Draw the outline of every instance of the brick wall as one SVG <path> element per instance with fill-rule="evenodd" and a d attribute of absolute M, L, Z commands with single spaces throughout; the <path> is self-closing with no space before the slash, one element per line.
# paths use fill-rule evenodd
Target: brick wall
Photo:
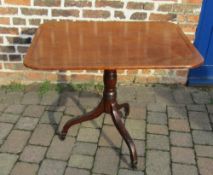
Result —
<path fill-rule="evenodd" d="M 87 70 L 81 71 L 53 72 L 35 71 L 25 68 L 22 63 L 25 54 L 35 32 L 39 25 L 49 20 L 79 20 L 118 21 L 133 21 L 131 20 L 144 21 L 156 20 L 159 21 L 170 21 L 179 24 L 182 29 L 191 41 L 193 41 L 196 28 L 199 17 L 200 9 L 202 0 L 129 0 L 121 1 L 117 0 L 111 1 L 104 1 L 86 0 L 82 1 L 64 0 L 0 0 L 0 84 L 10 83 L 12 81 L 27 83 L 46 80 L 57 81 L 102 81 L 102 71 L 91 71 Z M 138 83 L 185 83 L 188 71 L 183 69 L 171 70 L 149 70 L 119 70 L 119 81 L 127 83 L 135 82 Z"/>

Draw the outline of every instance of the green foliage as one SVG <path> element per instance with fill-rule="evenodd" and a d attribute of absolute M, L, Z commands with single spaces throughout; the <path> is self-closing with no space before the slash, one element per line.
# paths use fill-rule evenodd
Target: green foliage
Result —
<path fill-rule="evenodd" d="M 104 85 L 101 83 L 96 83 L 98 84 L 94 84 L 96 85 L 94 86 L 96 91 L 99 93 L 102 93 L 104 89 Z"/>
<path fill-rule="evenodd" d="M 39 90 L 39 94 L 42 96 L 48 92 L 48 91 L 53 90 L 57 91 L 59 93 L 63 92 L 66 88 L 68 90 L 81 92 L 82 91 L 94 91 L 98 93 L 102 93 L 103 89 L 103 84 L 99 83 L 96 83 L 96 84 L 92 82 L 86 83 L 77 83 L 61 84 L 62 83 L 56 84 L 51 84 L 50 81 L 45 81 L 40 85 Z"/>
<path fill-rule="evenodd" d="M 19 83 L 13 82 L 12 82 L 8 85 L 3 85 L 2 88 L 3 89 L 7 91 L 8 92 L 9 92 L 24 91 L 25 87 L 26 86 Z"/>
<path fill-rule="evenodd" d="M 103 84 L 97 83 L 96 85 L 94 82 L 91 82 L 87 83 L 70 83 L 68 86 L 70 90 L 77 91 L 95 91 L 99 93 L 103 91 Z"/>
<path fill-rule="evenodd" d="M 56 84 L 54 89 L 59 93 L 63 92 L 67 87 L 67 84 L 63 84 L 60 83 Z"/>
<path fill-rule="evenodd" d="M 48 80 L 45 81 L 40 85 L 39 90 L 39 95 L 42 96 L 48 92 L 48 91 L 52 90 L 52 86 L 50 82 L 51 81 L 46 81 Z"/>
<path fill-rule="evenodd" d="M 91 88 L 89 83 L 79 84 L 71 84 L 73 83 L 69 84 L 71 89 L 71 90 L 78 91 L 85 91 L 90 89 Z"/>

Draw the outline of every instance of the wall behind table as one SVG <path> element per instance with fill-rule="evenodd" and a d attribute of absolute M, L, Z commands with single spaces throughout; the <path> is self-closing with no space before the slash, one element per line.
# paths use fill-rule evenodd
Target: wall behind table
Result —
<path fill-rule="evenodd" d="M 6 84 L 14 81 L 24 83 L 38 82 L 46 80 L 55 81 L 102 81 L 102 71 L 74 71 L 60 72 L 56 71 L 52 72 L 39 71 L 35 71 L 25 68 L 23 64 L 23 58 L 39 25 L 49 20 L 86 20 L 109 21 L 154 21 L 169 21 L 179 24 L 182 29 L 192 42 L 199 18 L 200 11 L 202 0 L 132 0 L 118 1 L 120 0 L 109 1 L 101 0 L 103 1 L 87 0 L 80 1 L 66 0 L 0 0 L 0 84 Z M 144 70 L 122 70 L 118 71 L 119 75 L 119 81 L 123 83 L 130 83 L 134 82 L 139 83 L 179 83 L 183 84 L 186 82 L 188 71 L 183 69 L 173 70 L 153 70 L 148 69 Z"/>

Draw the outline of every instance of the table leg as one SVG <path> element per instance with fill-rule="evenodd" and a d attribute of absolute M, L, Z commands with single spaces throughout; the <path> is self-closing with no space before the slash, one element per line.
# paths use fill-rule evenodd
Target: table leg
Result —
<path fill-rule="evenodd" d="M 104 108 L 102 100 L 99 105 L 92 111 L 86 114 L 76 118 L 72 119 L 71 119 L 64 124 L 66 125 L 64 125 L 62 130 L 60 134 L 60 139 L 63 140 L 64 140 L 70 127 L 76 124 L 78 124 L 86 121 L 95 119 L 96 118 L 101 115 L 104 111 Z"/>
<path fill-rule="evenodd" d="M 122 108 L 124 108 L 125 116 L 126 118 L 129 114 L 130 110 L 129 104 L 127 103 L 122 103 L 124 104 L 119 104 L 117 105 L 117 109 L 120 110 Z"/>
<path fill-rule="evenodd" d="M 72 126 L 79 123 L 97 118 L 99 116 L 103 113 L 106 113 L 111 114 L 112 119 L 116 127 L 128 146 L 130 152 L 130 156 L 133 168 L 134 167 L 136 167 L 137 161 L 137 154 L 135 145 L 133 141 L 125 127 L 124 123 L 123 123 L 121 118 L 122 114 L 120 110 L 122 108 L 124 108 L 125 114 L 125 116 L 128 116 L 129 112 L 129 105 L 128 103 L 118 104 L 117 102 L 116 95 L 116 91 L 117 75 L 116 70 L 105 70 L 103 79 L 104 83 L 104 88 L 103 97 L 98 107 L 89 113 L 81 116 L 81 117 L 69 120 L 64 126 L 60 135 L 60 139 L 64 140 L 69 129 Z"/>
<path fill-rule="evenodd" d="M 130 156 L 133 168 L 134 167 L 136 167 L 137 163 L 137 154 L 135 145 L 131 137 L 126 129 L 124 124 L 121 119 L 121 115 L 122 115 L 120 111 L 117 108 L 115 104 L 112 104 L 112 114 L 111 112 L 112 119 L 117 129 L 121 135 L 122 137 L 125 141 L 128 147 L 130 152 Z"/>

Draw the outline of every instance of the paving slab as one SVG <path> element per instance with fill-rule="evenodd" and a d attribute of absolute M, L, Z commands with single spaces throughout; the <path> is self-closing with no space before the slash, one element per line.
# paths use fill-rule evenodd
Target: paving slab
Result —
<path fill-rule="evenodd" d="M 0 165 L 1 175 L 8 175 L 13 167 L 18 158 L 18 155 L 5 153 L 0 153 Z"/>
<path fill-rule="evenodd" d="M 121 144 L 122 138 L 115 126 L 110 126 L 104 125 L 102 129 L 98 145 L 100 146 L 117 147 L 117 148 L 121 147 Z"/>
<path fill-rule="evenodd" d="M 148 116 L 147 121 L 149 124 L 153 124 L 166 125 L 167 123 L 167 117 L 166 113 L 154 112 L 148 112 Z"/>
<path fill-rule="evenodd" d="M 175 131 L 186 132 L 190 132 L 190 128 L 189 123 L 187 119 L 169 119 L 169 130 Z"/>
<path fill-rule="evenodd" d="M 192 97 L 189 91 L 188 91 L 184 88 L 179 88 L 173 91 L 174 98 L 176 102 L 176 103 L 181 104 L 192 104 L 193 102 Z"/>
<path fill-rule="evenodd" d="M 119 159 L 119 155 L 117 151 L 110 148 L 108 148 L 100 147 L 97 151 L 95 158 L 94 166 L 92 172 L 95 173 L 111 175 L 113 174 L 117 174 L 118 170 Z"/>
<path fill-rule="evenodd" d="M 13 169 L 11 173 L 11 175 L 36 175 L 38 170 L 39 166 L 38 164 L 33 164 L 22 162 L 17 162 Z"/>
<path fill-rule="evenodd" d="M 192 165 L 188 165 L 182 164 L 173 163 L 172 166 L 172 171 L 173 175 L 198 175 L 198 171 L 196 166 Z"/>
<path fill-rule="evenodd" d="M 207 130 L 212 130 L 209 118 L 208 117 L 208 113 L 202 112 L 189 112 L 189 117 L 190 125 L 192 129 Z"/>
<path fill-rule="evenodd" d="M 212 94 L 211 89 L 193 88 L 178 86 L 174 87 L 159 85 L 155 85 L 155 87 L 145 86 L 130 85 L 126 87 L 122 85 L 118 85 L 118 91 L 123 92 L 123 102 L 129 102 L 130 106 L 130 115 L 122 119 L 136 146 L 138 155 L 138 163 L 137 170 L 132 169 L 130 160 L 129 151 L 125 143 L 113 123 L 108 113 L 94 120 L 75 125 L 70 128 L 68 132 L 67 137 L 64 141 L 59 140 L 57 133 L 62 130 L 63 125 L 69 120 L 91 110 L 97 104 L 100 99 L 99 95 L 92 92 L 86 92 L 66 91 L 59 93 L 51 91 L 41 98 L 37 92 L 29 89 L 26 93 L 21 92 L 11 93 L 8 95 L 11 99 L 5 97 L 1 101 L 1 92 L 0 96 L 0 175 L 32 174 L 41 175 L 70 175 L 74 174 L 85 175 L 101 175 L 140 174 L 153 175 L 157 174 L 166 175 L 207 175 L 212 174 L 213 146 L 213 106 L 211 103 Z M 54 116 L 54 120 L 50 120 L 49 116 Z M 18 100 L 14 103 L 16 96 Z"/>
<path fill-rule="evenodd" d="M 130 112 L 128 117 L 127 115 L 127 118 L 132 119 L 134 119 L 145 120 L 147 116 L 146 113 L 147 112 L 146 105 L 134 103 L 129 102 L 131 103 L 129 103 L 130 107 Z"/>
<path fill-rule="evenodd" d="M 39 124 L 34 131 L 29 141 L 30 144 L 45 146 L 49 146 L 52 139 L 55 131 L 54 132 L 54 128 L 50 125 L 46 124 Z"/>
<path fill-rule="evenodd" d="M 174 162 L 186 164 L 194 164 L 196 163 L 195 160 L 194 150 L 191 148 L 174 147 L 173 147 L 171 147 L 171 153 L 172 161 Z"/>
<path fill-rule="evenodd" d="M 2 102 L 4 99 L 6 94 L 6 90 L 1 88 L 0 91 L 0 101 Z"/>
<path fill-rule="evenodd" d="M 102 128 L 103 121 L 104 117 L 104 114 L 102 114 L 102 115 L 95 119 L 91 121 L 87 121 L 82 123 L 81 125 L 84 127 L 97 128 Z M 89 110 L 90 111 L 93 109 Z"/>
<path fill-rule="evenodd" d="M 156 99 L 156 103 L 165 104 L 169 105 L 170 104 L 175 104 L 176 102 L 172 93 L 172 90 L 170 88 L 164 87 L 155 87 L 153 88 L 155 95 Z"/>
<path fill-rule="evenodd" d="M 212 123 L 213 125 L 213 114 L 210 114 L 209 118 L 210 117 L 211 124 Z M 213 128 L 213 127 L 212 126 L 212 128 Z"/>
<path fill-rule="evenodd" d="M 53 91 L 49 91 L 42 96 L 40 104 L 45 105 L 50 105 L 54 106 L 58 105 L 59 100 L 60 96 L 58 93 L 59 92 Z"/>
<path fill-rule="evenodd" d="M 195 91 L 191 93 L 194 101 L 196 104 L 206 104 L 210 103 L 211 99 L 211 97 L 209 93 L 205 91 L 201 91 L 197 90 L 199 91 Z"/>
<path fill-rule="evenodd" d="M 193 147 L 192 138 L 191 134 L 190 133 L 174 132 L 170 132 L 170 139 L 171 145 L 175 146 L 186 147 Z"/>
<path fill-rule="evenodd" d="M 24 148 L 24 147 L 26 144 L 31 134 L 29 131 L 16 130 L 12 130 L 7 139 L 2 146 L 0 150 L 2 151 L 0 152 L 16 153 L 20 153 Z"/>
<path fill-rule="evenodd" d="M 83 128 L 80 128 L 77 138 L 77 141 L 92 142 L 97 143 L 99 138 L 100 132 L 100 130 L 98 129 L 91 128 L 87 128 L 81 127 Z"/>
<path fill-rule="evenodd" d="M 54 137 L 50 146 L 47 152 L 46 157 L 49 158 L 54 159 L 63 160 L 65 161 L 69 159 L 73 146 L 74 146 L 75 138 L 69 137 L 67 136 L 65 140 L 60 140 L 58 136 L 54 136 Z"/>
<path fill-rule="evenodd" d="M 117 95 L 118 93 L 117 98 L 118 96 L 118 101 L 121 102 L 134 101 L 136 98 L 136 91 L 134 87 L 132 86 L 119 86 L 117 90 Z"/>
<path fill-rule="evenodd" d="M 134 143 L 136 147 L 138 157 L 139 156 L 144 156 L 145 154 L 145 142 L 142 140 L 133 140 Z M 126 143 L 124 142 L 126 141 L 123 141 L 122 146 L 122 154 L 128 154 L 129 156 L 130 153 Z"/>
<path fill-rule="evenodd" d="M 130 157 L 129 155 L 122 155 L 120 159 L 120 163 L 119 167 L 122 168 L 132 170 L 132 167 Z M 144 171 L 145 169 L 145 158 L 143 157 L 138 156 L 137 170 Z"/>
<path fill-rule="evenodd" d="M 212 175 L 213 169 L 213 159 L 205 158 L 198 158 L 198 166 L 200 173 L 200 174 L 205 175 Z"/>
<path fill-rule="evenodd" d="M 152 104 L 148 104 L 147 106 L 147 110 L 150 112 L 162 112 L 162 113 L 166 112 L 166 106 L 167 105 L 158 103 L 154 103 Z"/>
<path fill-rule="evenodd" d="M 6 104 L 10 104 L 11 105 L 16 104 L 20 104 L 21 101 L 23 96 L 23 92 L 21 91 L 16 91 L 18 92 L 14 91 L 16 92 L 8 92 L 4 95 L 6 96 L 4 97 L 2 102 Z M 14 100 L 15 99 L 17 100 Z"/>
<path fill-rule="evenodd" d="M 64 172 L 66 167 L 66 162 L 57 160 L 45 159 L 44 159 L 41 165 L 39 170 L 38 175 L 63 175 Z"/>
<path fill-rule="evenodd" d="M 20 116 L 21 115 L 15 114 L 4 113 L 0 115 L 0 122 L 3 122 L 15 124 L 18 120 Z"/>
<path fill-rule="evenodd" d="M 9 134 L 12 129 L 13 125 L 8 123 L 0 123 L 0 144 L 4 143 L 3 142 Z"/>
<path fill-rule="evenodd" d="M 48 106 L 44 109 L 47 111 L 60 112 L 64 112 L 65 108 L 65 106 Z"/>
<path fill-rule="evenodd" d="M 74 106 L 79 103 L 79 92 L 71 91 L 64 91 L 66 92 L 62 92 L 60 96 L 59 103 L 58 102 L 59 106 Z"/>
<path fill-rule="evenodd" d="M 167 109 L 169 119 L 170 118 L 183 119 L 187 119 L 187 112 L 185 107 L 175 106 L 177 107 L 173 106 L 169 106 Z"/>
<path fill-rule="evenodd" d="M 21 104 L 31 105 L 35 105 L 40 103 L 41 98 L 38 92 L 32 91 L 25 93 L 21 102 Z"/>
<path fill-rule="evenodd" d="M 25 110 L 23 114 L 23 116 L 31 117 L 35 117 L 40 118 L 43 113 L 45 109 L 45 106 L 37 105 L 28 105 Z"/>
<path fill-rule="evenodd" d="M 93 165 L 94 158 L 92 156 L 84 155 L 72 154 L 69 160 L 68 165 L 69 166 L 79 168 L 87 169 L 91 169 Z"/>
<path fill-rule="evenodd" d="M 144 140 L 145 138 L 145 120 L 140 120 L 130 119 L 126 119 L 125 124 L 126 128 L 128 131 L 130 135 L 133 139 L 140 139 Z"/>
<path fill-rule="evenodd" d="M 138 171 L 134 170 L 136 171 L 132 170 L 124 169 L 119 169 L 119 171 L 118 175 L 143 175 L 145 174 L 141 171 Z"/>
<path fill-rule="evenodd" d="M 5 113 L 18 114 L 18 115 L 22 113 L 24 111 L 25 107 L 25 105 L 15 104 L 16 105 L 12 105 L 8 106 L 5 110 Z"/>
<path fill-rule="evenodd" d="M 213 112 L 213 104 L 208 104 L 206 105 L 208 112 L 212 114 Z"/>
<path fill-rule="evenodd" d="M 168 135 L 168 126 L 164 125 L 151 124 L 147 124 L 147 133 L 155 134 Z"/>
<path fill-rule="evenodd" d="M 0 106 L 0 112 L 2 112 L 6 109 L 8 105 L 6 104 L 1 103 Z"/>
<path fill-rule="evenodd" d="M 113 125 L 114 126 L 113 120 L 112 119 L 110 115 L 109 114 L 105 114 L 104 121 L 104 125 Z"/>
<path fill-rule="evenodd" d="M 31 145 L 27 145 L 24 149 L 21 155 L 20 156 L 20 160 L 25 162 L 36 163 L 40 163 L 44 158 L 47 148 L 45 147 Z"/>
<path fill-rule="evenodd" d="M 48 124 L 55 125 L 60 123 L 61 118 L 63 114 L 62 112 L 61 112 L 45 111 L 41 117 L 40 121 L 39 122 L 39 123 Z"/>
<path fill-rule="evenodd" d="M 26 117 L 20 117 L 17 123 L 16 124 L 15 128 L 18 129 L 29 130 L 33 130 L 36 126 L 39 120 L 38 118 Z"/>
<path fill-rule="evenodd" d="M 97 144 L 93 143 L 79 142 L 75 142 L 74 147 L 73 145 L 72 153 L 75 154 L 87 155 L 94 156 L 96 152 L 97 148 Z"/>
<path fill-rule="evenodd" d="M 143 89 L 141 91 L 137 91 L 136 94 L 136 99 L 138 103 L 143 104 L 151 104 L 156 102 L 156 98 L 155 93 L 154 95 L 151 89 L 150 93 L 148 89 L 146 91 L 148 92 L 144 92 Z M 125 98 L 125 95 L 124 96 Z"/>
<path fill-rule="evenodd" d="M 79 98 L 79 104 L 83 106 L 85 109 L 89 108 L 93 108 L 97 106 L 101 99 L 100 96 L 97 95 L 97 94 L 89 92 L 84 92 L 84 91 L 80 93 Z"/>
<path fill-rule="evenodd" d="M 161 151 L 149 150 L 151 151 L 147 151 L 146 169 L 146 174 L 149 175 L 154 175 L 158 174 L 163 175 L 171 175 L 170 162 L 170 157 L 169 152 L 165 152 Z"/>
<path fill-rule="evenodd" d="M 213 146 L 199 145 L 195 145 L 195 151 L 197 155 L 198 156 L 202 157 L 206 157 L 213 158 Z"/>
<path fill-rule="evenodd" d="M 195 130 L 193 131 L 192 132 L 193 140 L 195 144 L 208 145 L 213 145 L 213 132 L 209 131 L 203 131 Z"/>
<path fill-rule="evenodd" d="M 75 104 L 71 106 L 66 106 L 65 110 L 65 114 L 68 115 L 76 116 L 80 116 L 84 114 L 85 114 L 86 110 L 84 107 L 78 104 Z"/>
<path fill-rule="evenodd" d="M 206 111 L 206 106 L 204 105 L 190 104 L 191 105 L 187 105 L 187 109 L 190 111 L 195 111 L 202 112 L 206 112 L 207 110 Z"/>
<path fill-rule="evenodd" d="M 147 137 L 147 148 L 150 149 L 160 150 L 169 151 L 170 149 L 169 140 L 167 136 L 160 135 L 148 134 Z"/>
<path fill-rule="evenodd" d="M 83 169 L 75 168 L 71 167 L 67 167 L 65 173 L 65 175 L 90 175 L 90 171 Z"/>
<path fill-rule="evenodd" d="M 76 125 L 71 126 L 68 131 L 67 135 L 69 136 L 73 136 L 73 137 L 77 136 L 80 126 L 80 124 L 76 124 Z M 66 115 L 64 115 L 64 117 L 63 115 L 59 125 L 58 130 L 60 132 L 61 132 L 63 127 L 67 121 L 74 118 L 74 117 Z"/>

